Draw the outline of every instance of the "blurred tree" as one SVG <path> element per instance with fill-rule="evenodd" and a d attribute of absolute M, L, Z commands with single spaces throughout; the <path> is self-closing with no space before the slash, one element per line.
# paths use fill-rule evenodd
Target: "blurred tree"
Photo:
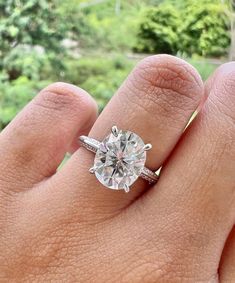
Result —
<path fill-rule="evenodd" d="M 66 22 L 61 21 L 60 15 L 57 11 L 54 1 L 39 0 L 0 0 L 0 71 L 6 70 L 9 80 L 17 79 L 23 72 L 22 68 L 24 67 L 23 60 L 28 56 L 32 57 L 32 53 L 35 53 L 34 47 L 40 47 L 40 52 L 37 49 L 37 53 L 46 53 L 48 56 L 51 63 L 61 65 L 61 61 L 59 57 L 64 51 L 63 47 L 61 43 L 66 36 L 68 30 Z M 18 64 L 12 64 L 12 60 L 18 59 Z M 34 59 L 38 60 L 36 55 Z"/>
<path fill-rule="evenodd" d="M 113 0 L 100 1 L 92 0 L 82 2 L 78 0 L 70 0 L 69 5 L 68 5 L 67 1 L 61 0 L 56 0 L 59 12 L 64 16 L 65 20 L 70 26 L 70 36 L 72 36 L 74 41 L 78 43 L 79 50 L 82 54 L 112 51 L 113 52 L 119 51 L 123 52 L 125 51 L 129 52 L 136 43 L 136 34 L 139 18 L 144 1 L 134 0 L 121 1 L 121 5 L 119 6 L 120 2 Z M 116 3 L 118 7 L 116 10 Z"/>
<path fill-rule="evenodd" d="M 148 17 L 142 18 L 142 12 L 150 8 L 158 9 L 163 2 L 165 11 L 159 12 L 158 29 L 155 29 L 157 25 L 149 24 L 153 37 L 150 41 L 146 39 L 148 52 L 154 52 L 154 48 L 159 48 L 160 52 L 168 52 L 176 53 L 179 48 L 178 43 L 182 44 L 181 32 L 182 28 L 182 23 L 186 21 L 186 17 L 182 13 L 186 8 L 198 1 L 202 7 L 213 1 L 217 4 L 222 0 L 127 0 L 123 1 L 113 0 L 99 1 L 91 0 L 0 0 L 0 129 L 6 126 L 24 105 L 41 89 L 53 81 L 62 80 L 81 86 L 93 95 L 102 109 L 132 68 L 138 58 L 143 56 L 126 56 L 138 42 L 137 34 L 140 22 L 146 21 L 145 29 L 148 25 Z M 205 80 L 215 67 L 214 65 L 208 67 L 208 61 L 201 65 L 196 61 L 192 63 L 201 71 L 202 76 Z M 84 5 L 84 3 L 95 3 L 99 3 L 95 5 Z M 153 14 L 154 21 L 158 20 Z M 166 4 L 172 6 L 168 9 Z M 213 18 L 216 25 L 217 19 Z"/>
<path fill-rule="evenodd" d="M 218 0 L 200 0 L 196 1 L 190 0 L 183 1 L 167 0 L 168 4 L 161 4 L 156 7 L 147 8 L 147 10 L 143 18 L 140 23 L 138 35 L 139 41 L 135 50 L 153 53 L 156 52 L 161 52 L 172 54 L 177 54 L 178 51 L 184 54 L 191 55 L 196 54 L 204 56 L 222 56 L 227 54 L 228 52 L 230 41 L 230 36 L 229 31 L 230 27 L 229 18 L 226 12 L 226 7 Z"/>
<path fill-rule="evenodd" d="M 226 6 L 217 1 L 207 0 L 207 4 L 205 1 L 199 0 L 197 2 L 190 0 L 188 0 L 188 4 L 181 16 L 185 19 L 180 32 L 180 43 L 179 50 L 188 54 L 189 55 L 198 54 L 204 56 L 215 56 L 213 57 L 222 56 L 228 54 L 229 47 L 230 43 L 230 32 L 229 34 L 230 27 L 229 18 L 226 12 Z"/>
<path fill-rule="evenodd" d="M 228 7 L 228 12 L 231 22 L 231 38 L 230 55 L 229 53 L 230 60 L 235 60 L 235 0 L 220 0 L 223 2 L 221 3 L 226 3 Z"/>
<path fill-rule="evenodd" d="M 179 12 L 173 5 L 169 4 L 163 4 L 155 7 L 148 8 L 144 14 L 140 24 L 138 34 L 139 40 L 138 44 L 135 49 L 141 52 L 146 52 L 153 53 L 155 52 L 160 53 L 164 53 L 175 54 L 178 50 L 178 28 L 182 25 Z"/>

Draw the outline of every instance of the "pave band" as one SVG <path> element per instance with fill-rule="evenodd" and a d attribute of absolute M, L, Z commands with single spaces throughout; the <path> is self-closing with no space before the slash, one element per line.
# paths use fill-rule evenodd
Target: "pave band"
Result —
<path fill-rule="evenodd" d="M 94 153 L 97 153 L 97 150 L 100 148 L 101 142 L 98 141 L 92 138 L 85 136 L 81 136 L 79 139 L 82 146 L 88 150 Z M 144 179 L 150 183 L 151 184 L 155 184 L 158 180 L 158 175 L 146 167 L 144 166 L 140 174 L 140 177 Z"/>

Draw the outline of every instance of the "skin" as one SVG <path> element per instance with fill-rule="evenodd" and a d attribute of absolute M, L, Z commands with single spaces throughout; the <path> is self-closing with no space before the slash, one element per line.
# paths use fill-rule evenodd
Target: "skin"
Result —
<path fill-rule="evenodd" d="M 198 282 L 235 282 L 235 233 L 233 229 L 235 216 L 235 63 L 228 63 L 218 68 L 205 85 L 194 68 L 182 60 L 165 54 L 146 58 L 138 64 L 111 100 L 97 120 L 97 108 L 95 102 L 85 91 L 66 83 L 55 83 L 40 92 L 0 134 L 0 282 L 111 282 L 115 283 Z M 78 145 L 77 138 L 84 133 L 100 140 L 106 136 L 114 124 L 119 128 L 132 130 L 141 136 L 146 143 L 151 142 L 153 146 L 147 157 L 147 166 L 153 170 L 163 166 L 159 183 L 151 188 L 141 179 L 132 186 L 130 193 L 105 189 L 87 170 L 92 166 L 94 155 Z M 72 157 L 61 170 L 57 169 L 66 152 L 73 152 Z M 192 114 L 200 105 L 200 112 L 188 128 L 184 130 Z"/>

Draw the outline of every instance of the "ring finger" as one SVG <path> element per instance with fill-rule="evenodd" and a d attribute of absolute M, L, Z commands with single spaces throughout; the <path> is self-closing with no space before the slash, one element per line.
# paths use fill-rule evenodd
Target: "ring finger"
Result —
<path fill-rule="evenodd" d="M 158 169 L 166 159 L 174 147 L 185 128 L 192 114 L 196 109 L 203 98 L 203 85 L 200 77 L 193 67 L 188 64 L 184 61 L 171 56 L 163 55 L 149 57 L 140 62 L 120 88 L 100 116 L 94 125 L 89 135 L 98 140 L 102 140 L 109 133 L 112 126 L 115 125 L 120 129 L 130 130 L 136 133 L 143 139 L 145 143 L 152 143 L 153 147 L 151 151 L 147 154 L 147 162 L 146 166 L 153 170 Z M 88 169 L 93 166 L 94 155 L 81 147 L 72 157 L 62 170 L 55 175 L 52 181 L 64 188 L 60 190 L 61 198 L 74 198 L 79 202 L 75 204 L 85 209 L 82 203 L 89 203 L 89 210 L 95 209 L 97 215 L 108 215 L 113 214 L 125 207 L 143 192 L 149 185 L 139 180 L 133 185 L 129 194 L 125 194 L 121 191 L 105 190 L 95 177 L 89 174 Z"/>

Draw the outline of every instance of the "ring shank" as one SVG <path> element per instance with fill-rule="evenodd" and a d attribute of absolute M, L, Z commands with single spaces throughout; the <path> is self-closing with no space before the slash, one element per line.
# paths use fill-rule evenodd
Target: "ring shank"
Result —
<path fill-rule="evenodd" d="M 85 136 L 81 136 L 79 137 L 80 145 L 81 145 L 88 150 L 94 153 L 96 153 L 100 145 L 100 142 L 92 138 Z M 140 176 L 143 179 L 147 181 L 151 184 L 156 184 L 159 178 L 159 176 L 155 173 L 146 167 L 145 166 Z"/>

